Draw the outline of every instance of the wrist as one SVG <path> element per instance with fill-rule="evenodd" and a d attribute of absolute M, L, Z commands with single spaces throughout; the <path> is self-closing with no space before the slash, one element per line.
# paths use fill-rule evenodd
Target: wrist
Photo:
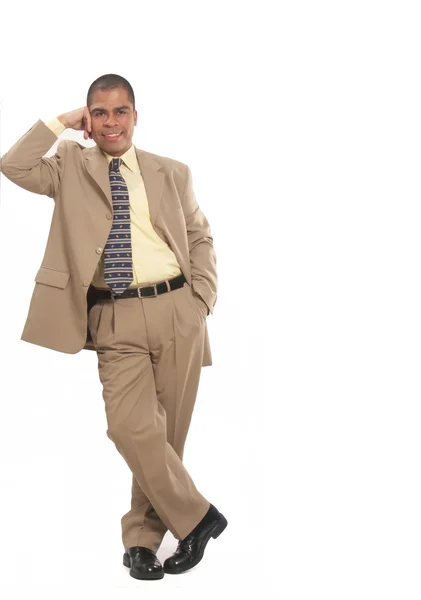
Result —
<path fill-rule="evenodd" d="M 65 115 L 61 115 L 56 118 L 67 128 L 69 127 L 68 122 Z"/>

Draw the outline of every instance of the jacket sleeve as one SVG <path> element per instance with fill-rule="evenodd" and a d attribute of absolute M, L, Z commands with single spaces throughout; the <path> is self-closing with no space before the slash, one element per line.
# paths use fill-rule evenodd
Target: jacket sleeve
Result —
<path fill-rule="evenodd" d="M 40 119 L 0 158 L 0 170 L 10 181 L 31 192 L 55 198 L 58 194 L 62 177 L 66 148 L 66 140 L 60 141 L 56 153 L 48 158 L 43 157 L 57 140 L 58 135 Z"/>
<path fill-rule="evenodd" d="M 181 202 L 184 214 L 186 224 L 189 249 L 192 278 L 192 288 L 206 303 L 210 312 L 213 313 L 213 309 L 217 298 L 217 284 L 216 255 L 213 244 L 213 239 L 209 223 L 199 206 L 196 200 L 192 180 L 191 168 L 187 167 L 185 188 Z"/>

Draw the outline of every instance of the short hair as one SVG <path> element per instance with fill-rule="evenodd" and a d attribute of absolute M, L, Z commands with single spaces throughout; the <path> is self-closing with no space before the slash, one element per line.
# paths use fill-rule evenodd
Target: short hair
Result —
<path fill-rule="evenodd" d="M 133 89 L 129 82 L 123 77 L 119 75 L 115 74 L 105 74 L 96 79 L 90 86 L 87 95 L 87 107 L 92 103 L 92 98 L 94 94 L 97 90 L 106 91 L 114 89 L 121 87 L 127 90 L 128 97 L 129 101 L 133 104 L 133 109 L 135 109 L 135 99 Z"/>

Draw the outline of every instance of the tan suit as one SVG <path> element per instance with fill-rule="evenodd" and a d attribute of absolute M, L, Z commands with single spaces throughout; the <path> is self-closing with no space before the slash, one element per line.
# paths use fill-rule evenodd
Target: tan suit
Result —
<path fill-rule="evenodd" d="M 149 225 L 171 258 L 171 272 L 184 274 L 187 281 L 183 287 L 154 297 L 97 301 L 97 292 L 91 281 L 102 282 L 101 256 L 112 225 L 113 208 L 106 156 L 97 145 L 89 149 L 74 141 L 61 140 L 53 157 L 43 157 L 58 137 L 42 120 L 38 120 L 0 160 L 0 169 L 6 177 L 24 189 L 53 198 L 55 203 L 51 226 L 43 261 L 35 277 L 35 285 L 21 340 L 66 353 L 76 353 L 83 349 L 96 350 L 108 424 L 107 434 L 114 442 L 133 473 L 131 510 L 122 518 L 123 546 L 143 545 L 156 551 L 167 528 L 179 539 L 185 537 L 208 511 L 209 503 L 199 492 L 182 464 L 183 452 L 199 382 L 201 366 L 212 365 L 206 318 L 213 310 L 217 297 L 216 259 L 209 223 L 196 202 L 190 169 L 184 163 L 134 148 L 147 200 Z M 131 287 L 156 283 L 163 279 L 150 279 L 140 282 L 134 268 L 135 279 Z"/>

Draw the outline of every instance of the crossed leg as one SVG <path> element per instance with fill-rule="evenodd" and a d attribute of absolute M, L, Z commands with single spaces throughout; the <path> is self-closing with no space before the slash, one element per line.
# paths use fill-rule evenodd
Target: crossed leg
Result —
<path fill-rule="evenodd" d="M 184 287 L 153 298 L 106 301 L 90 316 L 91 332 L 97 350 L 100 379 L 102 383 L 108 426 L 107 434 L 116 445 L 132 472 L 132 487 L 131 508 L 121 519 L 123 544 L 125 548 L 137 545 L 156 551 L 169 528 L 178 540 L 186 536 L 203 517 L 210 504 L 199 492 L 182 464 L 185 443 L 193 411 L 201 373 L 205 331 L 206 307 L 193 296 L 190 286 L 186 283 Z"/>

